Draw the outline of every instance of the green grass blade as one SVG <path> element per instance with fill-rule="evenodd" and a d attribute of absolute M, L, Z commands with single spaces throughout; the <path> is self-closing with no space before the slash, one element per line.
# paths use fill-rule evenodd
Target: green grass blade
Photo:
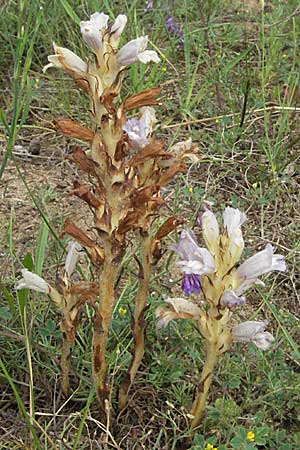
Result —
<path fill-rule="evenodd" d="M 13 380 L 6 369 L 4 363 L 0 357 L 0 367 L 14 394 L 18 407 L 28 426 L 32 435 L 35 447 L 33 447 L 37 450 L 42 450 L 41 445 L 40 447 L 39 439 L 33 426 L 32 426 L 30 418 L 26 410 L 25 406 L 13 381 Z"/>

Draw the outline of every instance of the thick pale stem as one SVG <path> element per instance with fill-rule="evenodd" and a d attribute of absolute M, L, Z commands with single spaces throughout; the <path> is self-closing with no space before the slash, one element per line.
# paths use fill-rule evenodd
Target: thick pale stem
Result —
<path fill-rule="evenodd" d="M 151 240 L 148 234 L 141 237 L 141 266 L 139 276 L 138 290 L 135 299 L 135 307 L 133 321 L 133 328 L 134 350 L 132 361 L 128 372 L 119 389 L 119 409 L 122 410 L 127 404 L 129 391 L 140 365 L 145 351 L 145 327 L 144 314 L 147 303 L 147 295 L 149 287 L 149 283 L 151 272 Z"/>
<path fill-rule="evenodd" d="M 92 348 L 93 356 L 93 374 L 96 392 L 100 407 L 103 413 L 106 413 L 106 401 L 109 401 L 109 382 L 107 378 L 107 364 L 105 355 L 106 351 L 108 334 L 111 323 L 113 310 L 115 302 L 114 286 L 118 269 L 112 260 L 111 247 L 110 242 L 106 246 L 106 250 L 104 266 L 100 278 L 100 294 L 99 309 L 95 312 Z"/>
<path fill-rule="evenodd" d="M 209 390 L 211 384 L 213 372 L 215 366 L 217 361 L 218 355 L 218 342 L 208 342 L 206 349 L 206 360 L 204 364 L 200 380 L 197 391 L 196 397 L 193 404 L 190 412 L 194 417 L 191 423 L 192 428 L 195 428 L 201 423 Z"/>

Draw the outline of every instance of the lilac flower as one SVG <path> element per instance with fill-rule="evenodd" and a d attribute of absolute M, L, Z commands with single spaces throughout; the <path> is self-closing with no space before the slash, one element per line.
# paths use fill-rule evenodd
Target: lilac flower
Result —
<path fill-rule="evenodd" d="M 261 251 L 249 258 L 239 267 L 235 273 L 235 281 L 237 285 L 235 289 L 236 294 L 240 295 L 246 291 L 250 287 L 257 282 L 258 277 L 264 274 L 268 273 L 272 271 L 286 271 L 286 266 L 283 255 L 278 254 L 274 254 L 274 249 L 272 245 L 268 244 L 265 249 Z"/>
<path fill-rule="evenodd" d="M 181 287 L 184 292 L 187 296 L 193 293 L 199 294 L 201 291 L 200 275 L 213 272 L 215 268 L 215 263 L 213 258 L 207 249 L 198 246 L 194 232 L 189 229 L 182 231 L 179 243 L 170 245 L 170 248 L 180 256 L 181 260 L 177 264 L 184 273 L 184 276 Z"/>
<path fill-rule="evenodd" d="M 260 322 L 256 321 L 248 321 L 240 324 L 234 327 L 232 331 L 233 340 L 237 342 L 252 342 L 259 348 L 263 350 L 269 349 L 274 341 L 275 340 L 271 333 L 265 331 L 269 321 L 264 321 Z"/>
<path fill-rule="evenodd" d="M 88 45 L 96 52 L 101 48 L 103 35 L 108 25 L 109 16 L 103 13 L 96 12 L 91 15 L 89 21 L 81 21 L 80 24 L 81 31 L 83 38 Z"/>
<path fill-rule="evenodd" d="M 146 3 L 145 11 L 149 11 L 153 9 L 153 0 L 147 0 Z"/>
<path fill-rule="evenodd" d="M 183 230 L 181 234 L 179 244 L 173 244 L 169 247 L 173 250 L 178 253 L 182 260 L 177 263 L 186 274 L 194 274 L 199 275 L 213 272 L 215 268 L 215 264 L 214 259 L 211 255 L 207 249 L 199 247 L 196 241 L 195 233 L 189 229 L 187 230 Z"/>
<path fill-rule="evenodd" d="M 194 274 L 189 274 L 185 273 L 182 282 L 181 287 L 186 296 L 188 296 L 193 293 L 195 294 L 199 294 L 201 292 L 201 288 L 200 275 Z"/>
<path fill-rule="evenodd" d="M 142 148 L 149 143 L 149 137 L 152 132 L 154 126 L 156 122 L 155 111 L 152 107 L 144 107 L 140 109 L 141 114 L 140 118 L 132 118 L 127 120 L 123 126 L 123 130 L 127 133 L 130 140 L 135 148 Z"/>
<path fill-rule="evenodd" d="M 117 55 L 117 61 L 120 66 L 124 67 L 137 62 L 140 62 L 145 64 L 151 61 L 158 63 L 160 59 L 155 51 L 150 50 L 146 50 L 148 42 L 148 36 L 143 36 L 136 39 L 132 40 L 123 46 L 119 51 Z"/>
<path fill-rule="evenodd" d="M 230 308 L 235 308 L 244 305 L 246 301 L 246 298 L 243 296 L 239 297 L 235 292 L 231 290 L 226 290 L 228 291 L 225 291 L 221 298 L 220 303 L 223 306 Z"/>
<path fill-rule="evenodd" d="M 183 34 L 178 23 L 174 22 L 174 21 L 173 17 L 169 14 L 168 14 L 165 21 L 166 28 L 168 32 L 169 33 L 174 35 L 179 38 L 181 43 L 184 43 Z"/>

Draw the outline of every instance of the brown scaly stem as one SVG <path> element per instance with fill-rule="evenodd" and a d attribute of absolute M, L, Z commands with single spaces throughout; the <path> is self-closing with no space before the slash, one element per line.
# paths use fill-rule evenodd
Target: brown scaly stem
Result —
<path fill-rule="evenodd" d="M 200 380 L 197 391 L 196 397 L 193 404 L 190 412 L 194 417 L 191 423 L 192 428 L 199 426 L 202 420 L 206 402 L 211 383 L 212 381 L 213 371 L 217 361 L 218 355 L 218 341 L 207 342 L 206 353 L 206 360 L 204 364 Z"/>
<path fill-rule="evenodd" d="M 105 355 L 106 351 L 108 334 L 115 302 L 114 285 L 118 271 L 118 267 L 112 262 L 111 244 L 108 240 L 105 247 L 106 256 L 102 272 L 100 278 L 100 284 L 99 288 L 100 296 L 99 309 L 95 311 L 94 323 L 94 327 L 92 347 L 93 359 L 93 373 L 95 388 L 101 411 L 105 413 L 106 409 L 105 404 L 105 400 L 109 400 L 109 382 L 107 379 L 107 364 Z"/>
<path fill-rule="evenodd" d="M 121 385 L 119 391 L 119 409 L 121 410 L 127 405 L 129 391 L 141 363 L 145 349 L 145 327 L 144 314 L 147 303 L 147 295 L 151 273 L 151 239 L 149 236 L 148 231 L 144 234 L 141 233 L 141 264 L 139 276 L 138 290 L 135 299 L 135 307 L 133 319 L 133 328 L 134 352 L 130 368 Z"/>
<path fill-rule="evenodd" d="M 72 322 L 69 313 L 66 311 L 62 318 L 60 325 L 61 330 L 62 334 L 61 357 L 60 363 L 61 371 L 61 386 L 63 394 L 67 397 L 70 393 L 70 383 L 69 378 L 70 370 L 70 366 L 71 350 L 75 340 L 75 326 Z"/>
<path fill-rule="evenodd" d="M 70 371 L 70 366 L 71 348 L 73 344 L 73 341 L 67 340 L 69 339 L 65 336 L 64 335 L 61 350 L 61 359 L 60 363 L 61 369 L 61 381 L 62 391 L 65 396 L 68 396 L 70 389 L 69 375 Z"/>

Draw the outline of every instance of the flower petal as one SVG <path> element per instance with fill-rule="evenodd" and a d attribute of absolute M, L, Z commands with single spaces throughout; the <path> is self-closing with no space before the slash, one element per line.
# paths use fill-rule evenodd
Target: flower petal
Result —
<path fill-rule="evenodd" d="M 69 276 L 70 278 L 74 271 L 82 250 L 82 246 L 78 243 L 74 241 L 72 241 L 68 243 L 67 254 L 65 262 L 65 271 L 68 276 Z"/>
<path fill-rule="evenodd" d="M 158 55 L 155 51 L 151 50 L 146 50 L 144 51 L 139 53 L 137 56 L 138 61 L 142 62 L 140 63 L 146 64 L 152 61 L 152 62 L 159 63 L 160 61 L 160 59 Z"/>
<path fill-rule="evenodd" d="M 243 296 L 239 297 L 235 292 L 231 290 L 226 290 L 228 291 L 225 291 L 221 298 L 220 303 L 223 306 L 225 306 L 229 308 L 233 308 L 244 305 L 246 301 L 246 298 Z"/>
<path fill-rule="evenodd" d="M 247 321 L 242 323 L 241 323 L 233 328 L 232 331 L 233 339 L 238 342 L 249 342 L 253 340 L 258 333 L 263 333 L 268 323 L 268 321 L 261 321 L 263 322 L 255 321 Z"/>
<path fill-rule="evenodd" d="M 217 256 L 219 249 L 219 238 L 220 236 L 219 227 L 216 216 L 209 210 L 207 210 L 202 214 L 201 218 L 203 237 L 208 248 L 212 255 Z"/>
<path fill-rule="evenodd" d="M 267 332 L 262 332 L 256 334 L 252 341 L 256 346 L 262 350 L 268 350 L 272 345 L 275 340 L 274 336 L 271 333 Z"/>
<path fill-rule="evenodd" d="M 265 249 L 259 252 L 248 259 L 237 269 L 236 274 L 237 277 L 243 279 L 255 279 L 264 274 L 274 270 L 285 271 L 286 267 L 283 256 L 278 254 L 273 254 L 274 250 L 272 245 L 268 244 Z"/>
<path fill-rule="evenodd" d="M 79 57 L 74 53 L 68 49 L 61 47 L 59 47 L 54 44 L 53 43 L 54 47 L 55 55 L 48 56 L 48 61 L 51 63 L 47 65 L 43 68 L 44 73 L 48 68 L 53 67 L 61 68 L 70 72 L 74 72 L 87 73 L 87 64 Z"/>
<path fill-rule="evenodd" d="M 122 15 L 118 15 L 115 21 L 110 30 L 110 41 L 111 45 L 115 48 L 117 48 L 119 41 L 121 35 L 125 27 L 127 22 L 127 18 L 126 15 L 120 14 Z"/>
<path fill-rule="evenodd" d="M 138 148 L 142 148 L 150 142 L 148 138 L 152 131 L 153 127 L 156 122 L 155 114 L 155 110 L 150 107 L 144 107 L 140 109 L 141 118 L 134 118 L 128 119 L 122 128 L 127 134 L 134 147 Z"/>
<path fill-rule="evenodd" d="M 20 289 L 28 288 L 29 289 L 34 290 L 38 292 L 43 292 L 49 294 L 50 290 L 50 286 L 48 284 L 44 279 L 37 275 L 31 272 L 27 269 L 22 269 L 21 272 L 23 277 L 18 283 L 16 288 L 19 290 Z"/>
<path fill-rule="evenodd" d="M 146 51 L 147 46 L 148 42 L 148 36 L 142 36 L 129 42 L 120 49 L 117 55 L 117 61 L 120 66 L 126 66 L 138 62 L 147 63 L 151 61 L 159 62 L 159 58 L 155 51 Z"/>
<path fill-rule="evenodd" d="M 247 219 L 246 214 L 237 209 L 230 207 L 226 207 L 223 213 L 223 218 L 224 226 L 226 229 L 229 237 L 234 233 L 237 228 L 238 230 Z"/>
<path fill-rule="evenodd" d="M 188 319 L 192 319 L 196 320 L 200 315 L 201 311 L 199 307 L 191 302 L 188 301 L 182 298 L 169 298 L 164 301 L 169 305 L 166 308 L 162 307 L 157 308 L 156 312 L 156 316 L 159 320 L 157 326 L 159 328 L 165 327 L 171 320 L 176 319 L 183 318 Z"/>

